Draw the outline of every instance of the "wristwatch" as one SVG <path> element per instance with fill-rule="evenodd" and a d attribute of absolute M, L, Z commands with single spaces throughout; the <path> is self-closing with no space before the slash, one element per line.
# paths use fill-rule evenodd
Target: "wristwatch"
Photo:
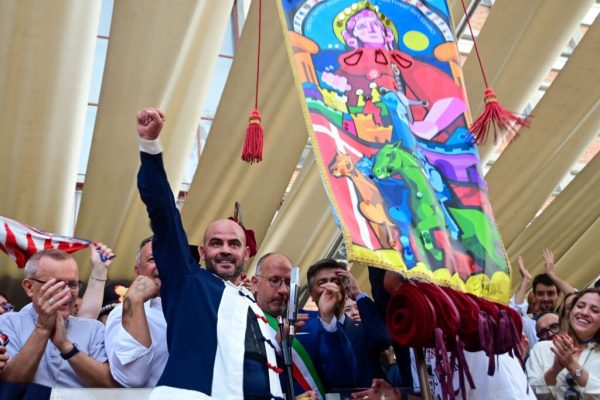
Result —
<path fill-rule="evenodd" d="M 74 356 L 78 353 L 79 353 L 79 349 L 77 348 L 75 343 L 73 343 L 73 347 L 72 350 L 65 354 L 61 353 L 60 354 L 61 358 L 65 359 L 63 360 L 68 360 Z"/>
<path fill-rule="evenodd" d="M 573 372 L 573 376 L 577 378 L 582 376 L 583 372 L 583 367 L 579 367 L 581 368 L 577 369 Z"/>

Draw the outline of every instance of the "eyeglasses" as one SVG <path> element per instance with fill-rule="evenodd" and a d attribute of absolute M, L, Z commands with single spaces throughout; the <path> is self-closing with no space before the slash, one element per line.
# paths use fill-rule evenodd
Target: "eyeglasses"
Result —
<path fill-rule="evenodd" d="M 286 287 L 290 288 L 290 279 L 283 279 L 279 277 L 271 276 L 273 277 L 267 277 L 258 275 L 254 275 L 257 277 L 267 279 L 269 283 L 273 288 L 277 288 L 281 287 L 281 285 L 285 283 Z"/>
<path fill-rule="evenodd" d="M 63 281 L 69 289 L 74 290 L 81 290 L 83 287 L 83 282 L 80 280 L 76 281 Z M 37 282 L 41 284 L 45 284 L 49 281 L 43 281 L 38 279 L 32 278 L 28 278 L 31 280 Z M 62 281 L 58 280 L 57 279 L 57 283 Z"/>
<path fill-rule="evenodd" d="M 558 323 L 554 323 L 545 328 L 540 330 L 537 334 L 538 338 L 542 340 L 545 340 L 549 338 L 550 333 L 554 334 L 558 334 L 560 331 L 560 326 Z"/>
<path fill-rule="evenodd" d="M 9 302 L 5 302 L 1 304 L 0 303 L 0 307 L 3 311 L 5 313 L 9 312 L 14 310 L 14 306 L 10 303 Z"/>

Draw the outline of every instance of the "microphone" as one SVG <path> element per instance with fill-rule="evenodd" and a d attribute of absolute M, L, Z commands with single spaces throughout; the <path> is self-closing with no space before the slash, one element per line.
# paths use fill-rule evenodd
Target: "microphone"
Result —
<path fill-rule="evenodd" d="M 299 267 L 293 267 L 292 269 L 290 281 L 290 289 L 287 310 L 287 317 L 289 325 L 289 333 L 291 339 L 295 334 L 295 330 L 294 323 L 297 319 L 299 295 L 299 291 L 300 271 Z"/>

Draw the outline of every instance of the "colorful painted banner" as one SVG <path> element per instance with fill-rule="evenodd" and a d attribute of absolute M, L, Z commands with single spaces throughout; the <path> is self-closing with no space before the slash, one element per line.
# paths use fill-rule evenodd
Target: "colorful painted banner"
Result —
<path fill-rule="evenodd" d="M 469 115 L 460 62 L 447 5 L 444 0 L 281 0 L 288 29 L 288 44 L 293 54 L 296 78 L 300 82 L 308 113 L 312 144 L 327 191 L 344 235 L 348 259 L 420 277 L 506 303 L 509 297 L 510 270 L 488 199 L 477 151 L 467 130 Z"/>

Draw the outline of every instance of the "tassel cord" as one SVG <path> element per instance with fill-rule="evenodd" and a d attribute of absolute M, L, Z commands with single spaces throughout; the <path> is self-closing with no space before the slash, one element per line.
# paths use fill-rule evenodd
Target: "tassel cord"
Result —
<path fill-rule="evenodd" d="M 485 87 L 489 87 L 488 81 L 483 66 L 483 64 L 475 37 L 470 21 L 469 17 L 464 0 L 461 0 L 461 2 L 467 24 L 472 38 L 475 51 L 478 62 L 482 75 L 484 81 Z"/>
<path fill-rule="evenodd" d="M 257 57 L 256 73 L 255 88 L 255 104 L 253 108 L 258 109 L 259 85 L 260 62 L 261 52 L 261 42 L 262 20 L 262 0 L 259 0 L 258 24 Z"/>

